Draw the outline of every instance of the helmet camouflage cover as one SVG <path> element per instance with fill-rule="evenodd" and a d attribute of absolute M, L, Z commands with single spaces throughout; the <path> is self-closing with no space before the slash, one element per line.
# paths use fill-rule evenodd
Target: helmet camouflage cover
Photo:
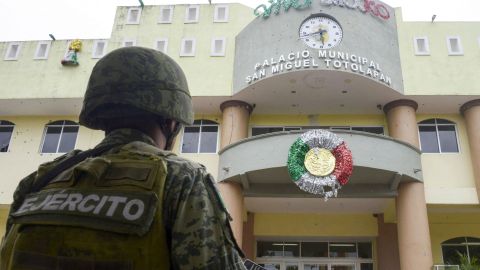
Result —
<path fill-rule="evenodd" d="M 179 65 L 168 56 L 156 50 L 139 47 L 127 47 L 112 51 L 97 62 L 92 71 L 86 91 L 80 116 L 80 123 L 87 127 L 95 129 L 105 129 L 105 125 L 110 119 L 145 115 L 150 114 L 161 116 L 166 119 L 172 119 L 187 125 L 193 123 L 193 112 L 191 98 L 185 76 Z"/>

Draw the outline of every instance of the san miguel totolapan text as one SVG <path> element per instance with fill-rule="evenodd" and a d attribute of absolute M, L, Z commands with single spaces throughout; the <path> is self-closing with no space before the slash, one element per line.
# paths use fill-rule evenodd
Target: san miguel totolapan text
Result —
<path fill-rule="evenodd" d="M 280 56 L 264 60 L 255 64 L 253 68 L 254 73 L 246 77 L 246 83 L 250 84 L 271 75 L 280 74 L 284 72 L 289 72 L 293 70 L 305 70 L 319 68 L 319 67 L 329 69 L 349 71 L 365 76 L 369 77 L 387 85 L 391 85 L 391 78 L 383 73 L 379 63 L 371 59 L 355 54 L 331 50 L 320 50 L 313 53 L 307 50 L 280 55 Z"/>

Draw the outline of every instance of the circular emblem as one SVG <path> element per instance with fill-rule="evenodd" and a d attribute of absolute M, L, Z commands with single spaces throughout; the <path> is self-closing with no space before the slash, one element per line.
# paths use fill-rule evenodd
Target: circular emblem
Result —
<path fill-rule="evenodd" d="M 330 49 L 338 45 L 341 41 L 343 37 L 343 32 L 342 28 L 337 20 L 331 16 L 324 14 L 316 14 L 309 17 L 300 25 L 299 32 L 299 37 L 308 47 L 316 49 Z"/>
<path fill-rule="evenodd" d="M 319 176 L 326 176 L 332 173 L 335 167 L 335 158 L 329 150 L 322 148 L 315 147 L 309 150 L 305 156 L 304 164 L 306 168 L 312 175 Z"/>
<path fill-rule="evenodd" d="M 343 140 L 335 134 L 325 130 L 311 130 L 302 134 L 291 146 L 288 156 L 287 167 L 291 178 L 298 187 L 304 191 L 323 196 L 326 200 L 330 197 L 337 196 L 338 191 L 343 185 L 347 184 L 348 180 L 352 173 L 353 168 L 352 155 L 350 151 Z"/>

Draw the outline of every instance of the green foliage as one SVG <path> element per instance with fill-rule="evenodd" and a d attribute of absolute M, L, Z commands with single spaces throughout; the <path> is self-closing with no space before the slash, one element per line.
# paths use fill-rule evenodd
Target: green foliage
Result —
<path fill-rule="evenodd" d="M 457 251 L 458 257 L 459 255 L 460 265 L 460 270 L 480 270 L 480 262 L 477 257 L 472 257 L 470 261 L 469 260 L 467 255 L 459 252 Z"/>

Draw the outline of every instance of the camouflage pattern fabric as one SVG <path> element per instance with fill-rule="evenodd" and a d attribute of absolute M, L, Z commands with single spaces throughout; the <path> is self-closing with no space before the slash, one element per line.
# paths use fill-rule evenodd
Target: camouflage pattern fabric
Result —
<path fill-rule="evenodd" d="M 139 47 L 128 47 L 112 51 L 97 62 L 92 71 L 85 95 L 83 107 L 80 116 L 80 124 L 90 128 L 105 130 L 105 124 L 109 119 L 129 116 L 151 114 L 162 116 L 166 119 L 172 119 L 187 125 L 193 123 L 193 112 L 190 94 L 185 76 L 178 64 L 168 56 L 156 50 Z"/>
<path fill-rule="evenodd" d="M 171 153 L 156 148 L 154 142 L 151 138 L 137 130 L 131 129 L 117 129 L 108 134 L 106 138 L 97 146 L 123 144 L 115 147 L 103 155 L 115 153 L 122 149 L 129 147 L 131 152 L 152 152 L 164 157 L 167 163 L 167 176 L 164 189 L 162 218 L 165 226 L 167 242 L 171 258 L 170 263 L 172 269 L 207 269 L 230 270 L 245 269 L 240 256 L 241 252 L 236 244 L 228 222 L 228 214 L 221 201 L 212 176 L 208 174 L 203 166 L 179 157 Z M 37 173 L 40 174 L 50 169 L 66 157 L 79 153 L 74 151 L 54 161 L 41 165 L 38 172 L 31 174 L 21 181 L 14 195 L 14 202 L 11 208 L 11 213 L 17 211 L 28 193 Z M 11 227 L 12 221 L 9 216 L 7 224 L 7 234 Z"/>

